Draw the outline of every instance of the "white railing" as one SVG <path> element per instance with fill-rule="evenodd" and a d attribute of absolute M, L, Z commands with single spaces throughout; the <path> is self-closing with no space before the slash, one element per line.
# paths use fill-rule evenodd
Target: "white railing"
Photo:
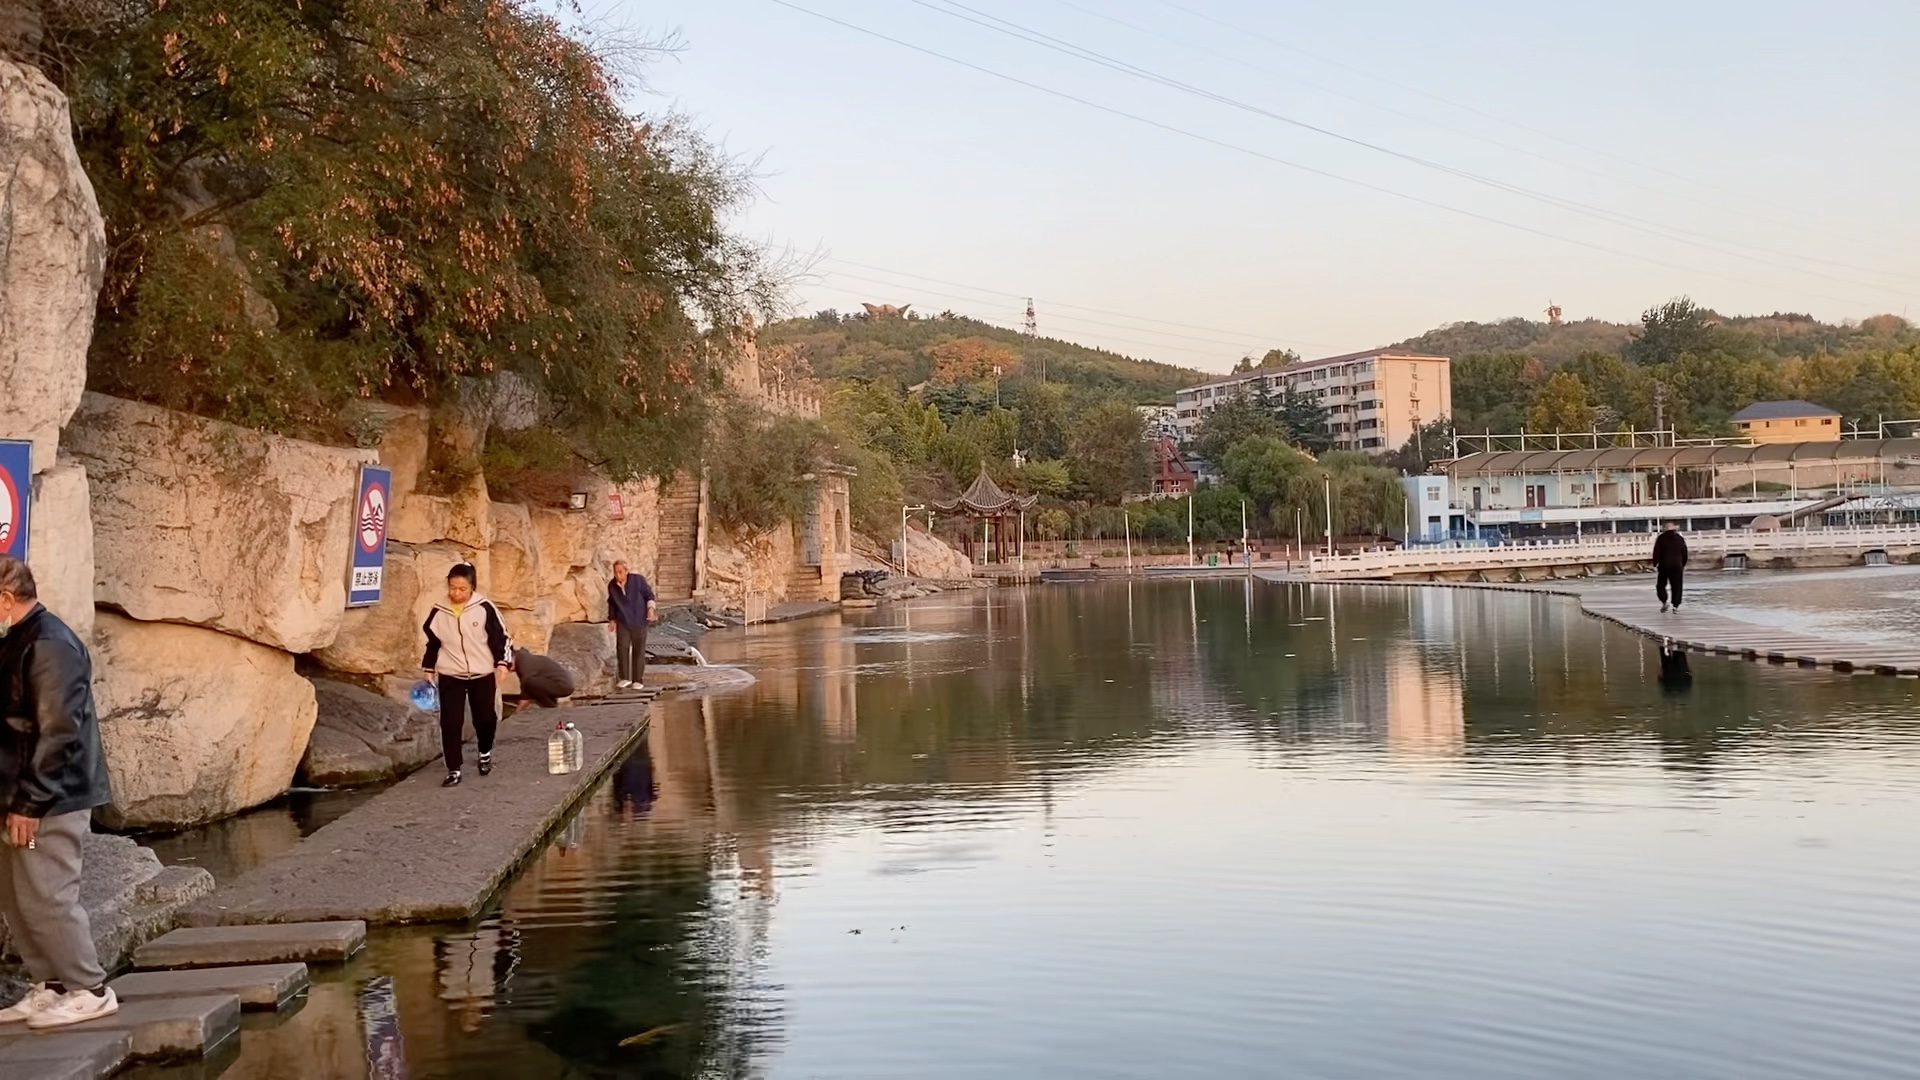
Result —
<path fill-rule="evenodd" d="M 1512 542 L 1480 547 L 1386 549 L 1330 556 L 1316 555 L 1310 558 L 1310 574 L 1333 576 L 1427 573 L 1492 568 L 1628 561 L 1650 557 L 1653 534 L 1637 533 Z M 1696 555 L 1745 554 L 1751 556 L 1787 551 L 1871 550 L 1891 546 L 1920 547 L 1920 524 L 1794 529 L 1767 531 L 1735 530 L 1685 533 L 1690 551 Z"/>

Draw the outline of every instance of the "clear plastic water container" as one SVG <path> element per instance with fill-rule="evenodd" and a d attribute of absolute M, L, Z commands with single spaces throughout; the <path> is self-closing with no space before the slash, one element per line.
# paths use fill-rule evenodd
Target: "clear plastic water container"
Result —
<path fill-rule="evenodd" d="M 550 774 L 562 774 L 580 771 L 584 766 L 584 736 L 571 722 L 560 722 L 549 736 L 548 747 L 548 768 Z"/>
<path fill-rule="evenodd" d="M 437 688 L 433 682 L 422 678 L 411 685 L 408 692 L 408 697 L 414 708 L 427 713 L 437 712 L 439 707 Z"/>

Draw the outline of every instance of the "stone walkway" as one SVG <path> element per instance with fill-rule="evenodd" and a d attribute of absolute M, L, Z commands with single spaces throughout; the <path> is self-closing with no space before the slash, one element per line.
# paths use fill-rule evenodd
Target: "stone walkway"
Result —
<path fill-rule="evenodd" d="M 645 731 L 652 697 L 628 695 L 563 710 L 528 710 L 503 723 L 491 776 L 479 777 L 470 751 L 464 784 L 448 790 L 439 786 L 445 773 L 433 767 L 420 771 L 307 837 L 290 850 L 221 887 L 182 911 L 184 925 L 201 926 L 356 919 L 375 924 L 457 921 L 473 917 L 514 870 L 566 816 L 603 775 L 623 759 Z M 571 720 L 585 736 L 585 767 L 577 773 L 554 775 L 547 772 L 547 739 L 557 718 Z"/>
<path fill-rule="evenodd" d="M 1630 595 L 1618 591 L 1594 592 L 1548 583 L 1495 583 L 1411 581 L 1325 581 L 1280 573 L 1259 573 L 1261 578 L 1278 583 L 1328 585 L 1345 587 L 1450 588 L 1545 594 L 1566 597 L 1580 604 L 1586 613 L 1654 639 L 1669 639 L 1691 651 L 1813 668 L 1828 668 L 1842 673 L 1863 672 L 1892 676 L 1920 676 L 1920 649 L 1842 640 L 1756 624 L 1691 607 L 1663 614 L 1652 596 L 1651 577 L 1645 595 Z"/>

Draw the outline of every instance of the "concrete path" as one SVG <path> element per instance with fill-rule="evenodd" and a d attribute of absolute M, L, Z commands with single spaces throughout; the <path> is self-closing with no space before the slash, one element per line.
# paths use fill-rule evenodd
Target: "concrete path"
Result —
<path fill-rule="evenodd" d="M 1326 581 L 1285 574 L 1260 573 L 1261 578 L 1278 583 L 1347 587 L 1456 588 L 1564 596 L 1578 603 L 1585 612 L 1654 639 L 1670 639 L 1691 651 L 1814 668 L 1827 668 L 1844 673 L 1862 672 L 1893 676 L 1920 676 L 1920 649 L 1841 640 L 1762 625 L 1687 606 L 1680 612 L 1662 613 L 1649 585 L 1643 597 L 1615 591 L 1597 592 L 1548 583 L 1494 583 L 1414 581 Z"/>
<path fill-rule="evenodd" d="M 459 921 L 476 915 L 495 891 L 605 773 L 621 761 L 646 730 L 649 702 L 630 698 L 554 711 L 532 710 L 503 723 L 492 776 L 480 777 L 470 753 L 464 783 L 450 790 L 439 786 L 445 773 L 432 766 L 399 783 L 302 840 L 294 848 L 229 883 L 182 912 L 185 925 L 200 926 L 358 919 L 373 924 Z M 547 724 L 558 717 L 572 721 L 585 736 L 585 767 L 577 773 L 554 775 L 547 773 Z"/>

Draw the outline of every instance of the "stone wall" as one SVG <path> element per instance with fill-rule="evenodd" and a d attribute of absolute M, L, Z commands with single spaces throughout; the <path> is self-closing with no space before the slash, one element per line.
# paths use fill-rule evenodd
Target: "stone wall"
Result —
<path fill-rule="evenodd" d="M 96 602 L 138 620 L 203 626 L 296 654 L 330 645 L 343 623 L 358 466 L 374 459 L 372 452 L 319 446 L 89 392 L 64 433 L 63 445 L 90 475 Z"/>

